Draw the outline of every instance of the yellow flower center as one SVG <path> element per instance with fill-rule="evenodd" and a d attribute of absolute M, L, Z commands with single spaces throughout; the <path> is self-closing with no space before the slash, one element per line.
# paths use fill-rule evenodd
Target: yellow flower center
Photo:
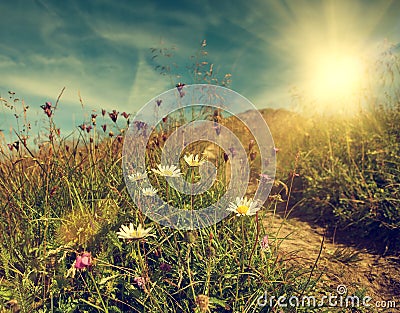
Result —
<path fill-rule="evenodd" d="M 237 207 L 237 212 L 240 214 L 246 214 L 248 212 L 249 208 L 248 206 L 242 205 Z"/>

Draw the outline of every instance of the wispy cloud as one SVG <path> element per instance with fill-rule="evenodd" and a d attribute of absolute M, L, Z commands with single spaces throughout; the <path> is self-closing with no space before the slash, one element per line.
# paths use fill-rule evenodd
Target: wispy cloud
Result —
<path fill-rule="evenodd" d="M 171 88 L 170 83 L 165 79 L 160 79 L 160 75 L 156 73 L 152 67 L 146 62 L 144 57 L 142 55 L 139 59 L 136 74 L 131 87 L 129 94 L 128 102 L 129 106 L 128 108 L 132 113 L 132 109 L 137 110 L 144 105 L 154 97 L 168 89 Z"/>
<path fill-rule="evenodd" d="M 323 45 L 336 42 L 347 41 L 364 47 L 386 36 L 392 41 L 399 42 L 398 3 L 389 1 L 322 1 L 318 2 L 300 1 L 258 0 L 246 2 L 213 1 L 168 3 L 164 1 L 118 1 L 100 0 L 93 3 L 74 0 L 63 3 L 45 0 L 26 1 L 16 0 L 12 2 L 3 1 L 0 5 L 1 12 L 6 12 L 0 21 L 0 94 L 12 89 L 21 92 L 25 99 L 37 102 L 55 98 L 63 86 L 67 87 L 62 99 L 64 105 L 72 111 L 79 106 L 78 90 L 89 109 L 103 107 L 107 109 L 116 108 L 132 112 L 137 110 L 150 99 L 171 86 L 171 81 L 155 72 L 149 56 L 149 48 L 159 44 L 160 40 L 177 47 L 174 60 L 180 63 L 178 71 L 189 81 L 186 65 L 193 61 L 189 58 L 196 50 L 202 39 L 208 39 L 209 59 L 221 73 L 230 72 L 233 76 L 232 88 L 255 102 L 260 107 L 271 105 L 279 106 L 290 101 L 289 89 L 292 85 L 301 83 L 309 70 L 306 65 L 305 59 L 318 42 Z"/>

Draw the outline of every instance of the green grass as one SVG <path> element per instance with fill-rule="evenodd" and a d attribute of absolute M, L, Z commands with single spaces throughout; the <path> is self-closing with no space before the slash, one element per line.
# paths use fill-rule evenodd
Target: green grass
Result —
<path fill-rule="evenodd" d="M 50 139 L 38 149 L 21 140 L 18 149 L 3 147 L 0 168 L 2 177 L 0 189 L 2 207 L 0 225 L 2 235 L 0 269 L 0 307 L 17 307 L 23 312 L 184 312 L 200 311 L 201 306 L 199 300 L 203 294 L 209 302 L 209 310 L 217 312 L 258 312 L 257 299 L 265 292 L 275 295 L 304 293 L 310 291 L 314 283 L 310 269 L 291 268 L 280 258 L 278 248 L 261 249 L 260 241 L 267 232 L 260 223 L 267 211 L 275 211 L 276 201 L 271 199 L 257 217 L 230 217 L 212 226 L 200 230 L 186 231 L 174 230 L 154 223 L 143 215 L 130 198 L 123 180 L 121 164 L 122 133 L 111 136 L 96 125 L 101 117 L 91 121 L 92 130 L 80 129 L 78 137 L 74 140 L 58 136 L 54 120 L 56 110 L 48 118 Z M 215 202 L 225 189 L 224 170 L 220 170 L 217 182 L 211 191 L 204 194 L 201 201 L 182 198 L 153 173 L 150 177 L 164 199 L 196 206 Z M 131 223 L 136 227 L 140 224 L 153 228 L 151 237 L 136 241 L 126 241 L 118 238 L 116 233 L 121 226 Z M 83 270 L 72 271 L 78 256 L 85 251 L 91 252 L 93 263 Z M 155 168 L 161 149 L 152 149 L 148 156 L 148 168 Z M 218 157 L 220 167 L 228 166 L 221 151 Z M 138 276 L 143 279 L 144 285 L 138 284 Z M 193 149 L 204 149 L 201 145 Z"/>
<path fill-rule="evenodd" d="M 257 299 L 265 292 L 274 296 L 313 294 L 318 276 L 311 268 L 294 268 L 279 256 L 279 243 L 271 244 L 269 249 L 261 250 L 260 241 L 265 234 L 275 237 L 263 227 L 261 222 L 267 212 L 275 212 L 281 198 L 274 195 L 256 217 L 230 217 L 213 226 L 199 230 L 181 231 L 160 226 L 143 216 L 129 196 L 122 176 L 121 163 L 122 133 L 112 136 L 95 127 L 90 132 L 80 131 L 76 141 L 55 136 L 39 149 L 34 149 L 20 141 L 19 150 L 3 147 L 0 170 L 2 176 L 0 192 L 2 201 L 0 228 L 2 233 L 0 271 L 0 307 L 15 301 L 22 312 L 191 312 L 200 308 L 197 299 L 203 295 L 207 297 L 211 312 L 258 312 Z M 290 185 L 292 176 L 303 182 L 297 191 L 302 197 L 295 207 L 336 226 L 351 227 L 357 231 L 358 236 L 376 236 L 376 231 L 389 244 L 398 230 L 398 158 L 397 124 L 389 122 L 397 111 L 380 110 L 350 119 L 309 120 L 296 130 L 290 138 L 278 134 L 279 123 L 273 123 L 271 128 L 279 148 L 278 179 L 286 182 L 289 187 L 281 183 L 283 198 L 296 184 Z M 122 225 L 130 223 L 152 227 L 154 236 L 138 241 L 127 242 L 118 238 L 116 233 Z M 93 257 L 93 264 L 84 270 L 71 271 L 75 260 L 84 251 L 89 251 Z M 214 203 L 225 188 L 221 175 L 213 191 L 203 195 L 204 203 Z M 267 111 L 266 119 L 278 118 L 284 125 L 289 119 L 299 119 L 298 115 L 282 111 Z M 148 159 L 148 167 L 152 168 L 157 162 L 161 149 L 152 149 Z M 158 184 L 162 196 L 166 198 L 167 185 L 152 174 L 154 184 Z M 170 193 L 171 201 L 183 202 L 176 194 Z M 141 286 L 134 280 L 142 276 L 145 283 Z M 354 258 L 340 253 L 337 258 Z M 201 151 L 205 146 L 200 144 L 195 151 Z M 217 165 L 223 167 L 229 165 L 223 161 Z M 49 117 L 49 124 L 54 125 L 53 117 Z M 371 216 L 371 208 L 375 208 L 375 214 Z"/>
<path fill-rule="evenodd" d="M 281 256 L 279 240 L 271 240 L 269 249 L 262 249 L 260 242 L 265 235 L 275 236 L 262 226 L 267 213 L 274 212 L 284 204 L 285 213 L 307 214 L 334 229 L 349 230 L 355 238 L 364 239 L 372 246 L 377 242 L 383 243 L 387 251 L 399 251 L 398 243 L 400 226 L 399 197 L 400 184 L 399 109 L 398 102 L 391 100 L 381 106 L 372 105 L 368 110 L 351 118 L 336 116 L 308 116 L 283 110 L 261 110 L 270 127 L 279 151 L 276 183 L 272 195 L 258 215 L 251 217 L 228 217 L 217 224 L 200 230 L 182 231 L 160 226 L 145 217 L 130 198 L 123 179 L 121 164 L 121 153 L 128 117 L 112 121 L 107 111 L 79 126 L 74 136 L 61 136 L 55 121 L 57 103 L 43 112 L 47 126 L 40 130 L 44 135 L 39 142 L 33 142 L 30 131 L 29 109 L 12 94 L 10 99 L 1 102 L 17 116 L 14 139 L 1 145 L 0 179 L 0 311 L 9 313 L 18 308 L 21 312 L 199 312 L 208 304 L 208 312 L 276 312 L 277 308 L 259 307 L 256 300 L 264 294 L 285 297 L 318 294 L 316 268 L 297 268 Z M 217 201 L 226 188 L 225 169 L 230 163 L 225 161 L 223 151 L 218 151 L 216 161 L 219 169 L 217 182 L 211 191 L 194 200 L 178 194 L 154 174 L 149 175 L 161 197 L 184 207 L 196 207 Z M 152 235 L 141 240 L 128 241 L 118 238 L 116 232 L 131 221 L 136 228 L 139 224 L 152 228 Z M 155 130 L 147 157 L 148 171 L 159 162 L 163 136 L 168 135 L 168 130 Z M 203 70 L 204 75 L 193 79 L 225 85 L 231 81 L 229 73 L 219 80 L 211 73 Z M 83 252 L 90 252 L 94 260 L 83 270 L 71 271 Z M 333 258 L 345 262 L 353 262 L 357 256 L 338 250 Z M 202 48 L 197 55 L 194 73 L 200 73 L 205 54 Z M 249 154 L 257 148 L 246 148 L 252 137 L 239 132 L 239 136 Z M 260 161 L 257 155 L 251 163 L 251 172 L 256 173 Z M 189 148 L 200 154 L 207 147 L 202 143 Z M 234 129 L 237 121 L 230 117 L 225 125 Z M 186 173 L 188 169 L 182 161 L 182 170 Z"/>
<path fill-rule="evenodd" d="M 350 239 L 357 244 L 357 240 L 370 242 L 370 248 L 380 251 L 398 251 L 399 247 L 398 243 L 400 234 L 400 177 L 400 152 L 399 137 L 400 131 L 398 125 L 400 106 L 371 107 L 369 110 L 352 117 L 341 117 L 335 116 L 305 119 L 299 131 L 288 133 L 288 141 L 296 142 L 291 145 L 281 144 L 283 152 L 280 162 L 282 168 L 298 168 L 294 178 L 296 190 L 292 194 L 297 200 L 293 213 L 307 215 L 329 227 L 353 235 Z M 293 173 L 288 171 L 285 178 L 281 174 L 286 172 L 280 170 L 282 180 L 289 183 L 293 177 Z M 276 140 L 278 147 L 280 139 Z M 292 157 L 297 153 L 298 157 Z"/>

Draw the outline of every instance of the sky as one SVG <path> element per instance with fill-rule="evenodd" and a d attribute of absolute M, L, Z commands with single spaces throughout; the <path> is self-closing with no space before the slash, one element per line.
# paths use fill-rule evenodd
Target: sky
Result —
<path fill-rule="evenodd" d="M 46 101 L 55 102 L 61 90 L 66 87 L 59 104 L 56 120 L 63 128 L 72 129 L 86 120 L 91 111 L 102 109 L 135 112 L 152 98 L 171 88 L 178 82 L 193 83 L 187 68 L 194 61 L 190 57 L 199 53 L 202 41 L 207 40 L 208 61 L 214 65 L 214 70 L 221 76 L 229 72 L 232 76 L 231 88 L 249 99 L 258 108 L 274 107 L 286 107 L 292 103 L 291 91 L 294 87 L 310 94 L 317 89 L 326 94 L 325 89 L 315 87 L 316 81 L 321 80 L 314 63 L 323 55 L 329 55 L 332 51 L 353 56 L 362 60 L 371 60 L 376 57 L 377 51 L 386 41 L 398 45 L 400 41 L 400 1 L 354 1 L 350 0 L 324 1 L 311 0 L 285 1 L 281 0 L 219 1 L 173 1 L 99 0 L 93 1 L 5 0 L 0 2 L 0 97 L 9 98 L 8 91 L 13 91 L 19 99 L 23 99 L 37 118 L 42 119 L 43 112 L 39 107 Z M 152 57 L 150 47 L 174 47 L 172 58 Z M 0 107 L 0 128 L 8 130 L 13 124 L 9 109 Z M 174 69 L 170 76 L 161 74 L 154 69 L 165 62 L 176 62 L 178 68 Z M 82 110 L 80 98 L 84 105 Z"/>

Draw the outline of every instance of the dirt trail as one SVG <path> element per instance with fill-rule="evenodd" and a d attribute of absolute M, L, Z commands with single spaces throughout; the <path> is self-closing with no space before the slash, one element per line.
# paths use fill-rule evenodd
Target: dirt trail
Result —
<path fill-rule="evenodd" d="M 365 287 L 365 295 L 371 296 L 373 300 L 395 300 L 397 304 L 397 309 L 391 309 L 390 312 L 400 312 L 400 257 L 384 257 L 341 244 L 333 243 L 331 239 L 325 238 L 320 257 L 317 264 L 315 278 L 318 274 L 322 274 L 317 286 L 324 290 L 334 293 L 338 285 L 342 284 L 346 286 L 350 294 Z M 272 246 L 279 245 L 279 251 L 284 254 L 285 258 L 304 267 L 312 268 L 319 254 L 324 233 L 324 229 L 320 227 L 313 227 L 308 223 L 294 218 L 284 219 L 275 213 L 263 222 L 267 228 Z"/>

